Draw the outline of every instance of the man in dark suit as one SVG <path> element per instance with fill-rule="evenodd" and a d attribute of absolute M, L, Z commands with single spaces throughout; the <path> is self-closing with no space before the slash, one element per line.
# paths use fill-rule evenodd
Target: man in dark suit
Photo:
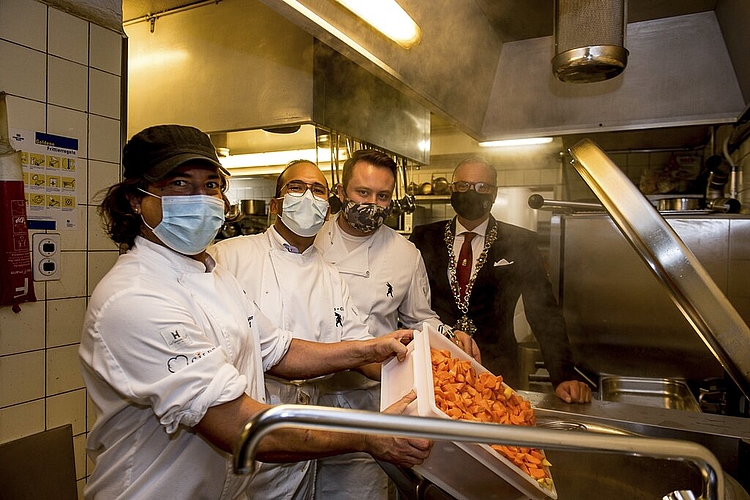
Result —
<path fill-rule="evenodd" d="M 554 296 L 533 232 L 495 220 L 489 213 L 497 193 L 497 175 L 494 167 L 479 157 L 471 157 L 460 162 L 454 171 L 451 187 L 451 203 L 457 214 L 456 218 L 413 228 L 411 240 L 421 251 L 427 269 L 432 297 L 432 307 L 443 322 L 473 335 L 481 351 L 483 365 L 496 374 L 500 374 L 511 387 L 518 386 L 518 349 L 513 327 L 514 312 L 518 299 L 522 296 L 527 319 L 540 345 L 545 364 L 558 397 L 567 402 L 591 402 L 591 390 L 575 372 L 564 319 Z"/>

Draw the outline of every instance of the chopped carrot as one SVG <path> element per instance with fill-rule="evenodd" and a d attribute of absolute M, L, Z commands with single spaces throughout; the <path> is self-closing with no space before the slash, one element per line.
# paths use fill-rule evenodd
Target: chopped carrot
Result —
<path fill-rule="evenodd" d="M 435 402 L 437 407 L 451 418 L 513 425 L 534 426 L 536 422 L 534 411 L 530 403 L 503 383 L 503 376 L 496 376 L 488 372 L 477 374 L 470 361 L 456 359 L 452 357 L 450 351 L 431 349 Z M 538 482 L 542 486 L 551 488 L 552 482 L 548 469 L 549 464 L 542 450 L 525 447 L 498 445 L 491 445 L 491 448 Z"/>

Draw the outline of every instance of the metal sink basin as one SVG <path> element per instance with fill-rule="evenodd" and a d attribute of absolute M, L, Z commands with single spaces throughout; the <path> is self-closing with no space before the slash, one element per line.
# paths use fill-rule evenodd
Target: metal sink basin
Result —
<path fill-rule="evenodd" d="M 674 491 L 687 490 L 694 492 L 694 498 L 699 498 L 702 483 L 701 472 L 689 462 L 588 451 L 549 449 L 545 452 L 552 465 L 551 471 L 560 500 L 582 500 L 607 498 L 614 499 L 661 499 Z M 618 435 L 642 436 L 643 435 L 627 428 L 627 421 L 618 427 L 576 417 L 575 419 L 562 418 L 558 415 L 545 415 L 544 410 L 537 410 L 537 427 L 576 432 L 591 432 Z M 750 500 L 750 495 L 730 476 L 725 473 L 725 499 L 737 499 Z"/>

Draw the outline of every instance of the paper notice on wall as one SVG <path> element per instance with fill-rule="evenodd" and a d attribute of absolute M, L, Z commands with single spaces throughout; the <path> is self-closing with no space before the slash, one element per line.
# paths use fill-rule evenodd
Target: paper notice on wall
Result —
<path fill-rule="evenodd" d="M 77 206 L 79 199 L 77 187 L 80 173 L 78 155 L 78 139 L 37 132 L 10 129 L 11 145 L 22 153 L 24 188 L 29 229 L 40 229 L 63 230 L 75 229 L 78 225 L 78 215 Z"/>

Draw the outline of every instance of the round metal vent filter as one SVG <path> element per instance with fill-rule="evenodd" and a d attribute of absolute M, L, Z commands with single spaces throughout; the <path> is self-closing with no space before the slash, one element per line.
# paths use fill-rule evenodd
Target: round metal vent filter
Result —
<path fill-rule="evenodd" d="M 624 40 L 626 25 L 626 11 L 625 0 L 555 0 L 555 56 L 552 61 L 554 75 L 561 81 L 575 83 L 588 83 L 602 81 L 615 77 L 623 71 L 627 64 L 628 51 L 624 47 Z"/>

